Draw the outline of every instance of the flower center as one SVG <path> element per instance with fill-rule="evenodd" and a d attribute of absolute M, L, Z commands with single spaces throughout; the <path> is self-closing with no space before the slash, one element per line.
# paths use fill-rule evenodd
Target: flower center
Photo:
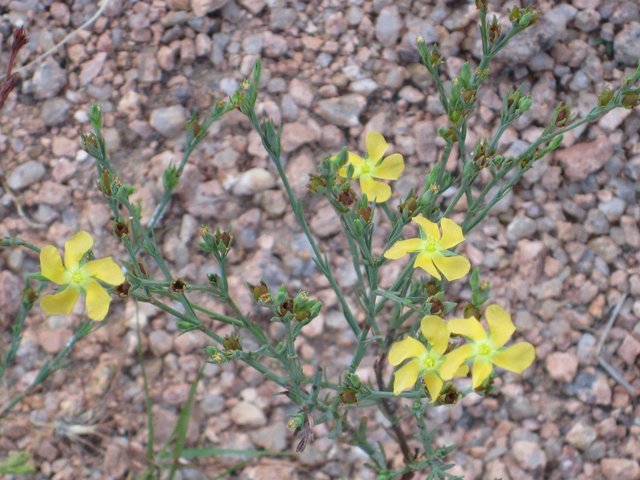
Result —
<path fill-rule="evenodd" d="M 77 270 L 71 274 L 71 281 L 76 284 L 81 285 L 85 282 L 86 279 L 84 273 L 79 269 Z"/>
<path fill-rule="evenodd" d="M 369 160 L 365 160 L 360 166 L 360 177 L 367 175 L 371 175 L 373 168 L 374 167 L 370 164 Z"/>
<path fill-rule="evenodd" d="M 436 354 L 434 358 L 434 352 L 428 351 L 423 354 L 418 360 L 423 370 L 429 370 L 429 371 L 433 370 L 437 367 L 439 362 Z"/>
<path fill-rule="evenodd" d="M 492 350 L 490 346 L 486 344 L 483 344 L 479 346 L 478 351 L 478 355 L 485 356 L 489 355 L 490 354 Z"/>
<path fill-rule="evenodd" d="M 425 240 L 423 242 L 423 250 L 430 253 L 435 253 L 435 252 L 439 251 L 438 245 L 438 241 L 435 237 L 431 235 L 427 235 Z"/>

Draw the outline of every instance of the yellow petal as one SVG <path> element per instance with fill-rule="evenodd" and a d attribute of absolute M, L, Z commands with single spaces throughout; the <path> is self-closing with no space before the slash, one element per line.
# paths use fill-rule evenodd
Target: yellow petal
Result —
<path fill-rule="evenodd" d="M 442 379 L 446 381 L 450 380 L 453 376 L 457 375 L 465 362 L 473 355 L 475 346 L 469 344 L 465 344 L 458 348 L 447 354 L 444 361 L 438 369 L 438 371 Z M 467 371 L 464 375 L 469 372 L 467 367 Z"/>
<path fill-rule="evenodd" d="M 57 249 L 53 245 L 48 245 L 40 250 L 40 264 L 42 275 L 53 282 L 60 285 L 69 283 L 71 276 L 63 267 L 61 257 Z"/>
<path fill-rule="evenodd" d="M 440 254 L 433 257 L 433 261 L 435 265 L 449 281 L 457 280 L 467 275 L 470 270 L 470 264 L 469 260 L 462 256 L 458 255 L 447 257 Z"/>
<path fill-rule="evenodd" d="M 485 314 L 491 335 L 493 344 L 496 349 L 502 347 L 509 339 L 515 331 L 516 329 L 508 312 L 498 305 L 491 305 L 486 310 Z"/>
<path fill-rule="evenodd" d="M 472 377 L 472 388 L 476 389 L 481 386 L 486 379 L 490 376 L 493 370 L 493 364 L 483 359 L 477 358 L 474 362 L 473 366 Z"/>
<path fill-rule="evenodd" d="M 455 372 L 454 376 L 459 377 L 465 377 L 468 375 L 469 371 L 469 366 L 465 364 L 465 365 L 460 366 L 459 369 Z"/>
<path fill-rule="evenodd" d="M 424 316 L 421 322 L 421 330 L 423 335 L 429 342 L 436 353 L 441 356 L 443 355 L 448 346 L 450 334 L 447 328 L 446 322 L 440 317 L 434 315 Z"/>
<path fill-rule="evenodd" d="M 418 362 L 414 360 L 408 363 L 397 371 L 395 372 L 394 383 L 394 395 L 397 395 L 403 391 L 415 385 L 420 372 L 420 368 Z"/>
<path fill-rule="evenodd" d="M 428 253 L 424 252 L 420 252 L 416 258 L 414 264 L 414 268 L 418 268 L 418 267 L 422 268 L 433 277 L 439 280 L 442 279 L 436 268 L 431 257 Z"/>
<path fill-rule="evenodd" d="M 100 321 L 104 319 L 108 311 L 111 298 L 104 288 L 94 279 L 90 278 L 85 282 L 86 302 L 87 313 L 90 319 L 96 321 Z"/>
<path fill-rule="evenodd" d="M 418 238 L 403 240 L 397 242 L 388 250 L 384 253 L 384 257 L 388 259 L 398 259 L 402 257 L 408 253 L 413 252 L 421 248 L 422 244 L 422 240 Z"/>
<path fill-rule="evenodd" d="M 408 358 L 413 358 L 418 357 L 426 352 L 426 347 L 419 341 L 411 337 L 408 337 L 401 341 L 394 343 L 391 348 L 388 355 L 388 360 L 391 365 L 396 366 L 398 365 Z"/>
<path fill-rule="evenodd" d="M 40 302 L 40 305 L 44 313 L 48 315 L 69 314 L 74 306 L 79 296 L 79 292 L 77 288 L 71 287 L 53 295 L 47 295 L 43 297 Z"/>
<path fill-rule="evenodd" d="M 351 152 L 348 152 L 348 162 L 352 164 L 355 167 L 361 164 L 364 160 L 363 158 L 356 154 Z"/>
<path fill-rule="evenodd" d="M 443 382 L 436 374 L 432 372 L 427 372 L 424 377 L 424 381 L 428 391 L 431 398 L 430 404 L 431 403 L 435 402 L 442 389 Z"/>
<path fill-rule="evenodd" d="M 449 331 L 453 334 L 461 335 L 475 342 L 478 342 L 485 339 L 487 336 L 486 332 L 478 320 L 473 317 L 468 318 L 451 319 L 447 324 Z"/>
<path fill-rule="evenodd" d="M 376 200 L 377 203 L 381 203 L 385 202 L 390 198 L 391 194 L 391 190 L 390 186 L 382 182 L 376 181 L 369 177 L 370 178 L 360 178 L 360 186 L 363 194 L 366 194 L 369 202 Z"/>
<path fill-rule="evenodd" d="M 497 366 L 519 374 L 521 373 L 532 364 L 535 358 L 535 348 L 529 343 L 525 342 L 521 342 L 497 354 L 493 358 L 493 363 Z"/>
<path fill-rule="evenodd" d="M 339 176 L 346 178 L 347 174 L 347 169 L 345 167 L 341 167 L 343 168 L 340 168 L 338 172 L 337 172 Z"/>
<path fill-rule="evenodd" d="M 93 245 L 93 239 L 87 232 L 81 231 L 72 236 L 65 244 L 65 258 L 64 263 L 67 270 L 71 270 L 77 267 L 80 261 L 85 254 Z"/>
<path fill-rule="evenodd" d="M 366 137 L 366 144 L 368 156 L 370 160 L 372 160 L 374 165 L 379 160 L 382 158 L 388 147 L 388 144 L 384 138 L 383 135 L 378 132 L 372 131 L 368 131 Z"/>
<path fill-rule="evenodd" d="M 440 222 L 442 229 L 442 238 L 440 244 L 443 249 L 448 249 L 460 243 L 465 240 L 461 227 L 453 221 L 447 218 L 442 218 Z"/>
<path fill-rule="evenodd" d="M 110 257 L 94 260 L 87 263 L 84 267 L 84 269 L 89 275 L 112 285 L 121 285 L 125 280 L 122 270 Z"/>
<path fill-rule="evenodd" d="M 392 154 L 384 159 L 380 165 L 374 169 L 372 174 L 376 178 L 392 180 L 397 180 L 404 169 L 404 163 L 402 155 L 398 154 Z"/>
<path fill-rule="evenodd" d="M 414 221 L 419 224 L 423 232 L 428 235 L 433 237 L 437 240 L 439 240 L 441 235 L 439 229 L 437 225 L 426 218 L 422 216 L 418 215 L 412 219 Z"/>

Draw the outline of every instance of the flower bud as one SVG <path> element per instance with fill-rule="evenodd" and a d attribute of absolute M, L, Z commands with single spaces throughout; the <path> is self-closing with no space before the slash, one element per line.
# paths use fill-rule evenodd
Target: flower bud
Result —
<path fill-rule="evenodd" d="M 309 174 L 310 180 L 309 184 L 307 186 L 308 189 L 314 193 L 319 193 L 325 189 L 326 189 L 328 185 L 326 181 L 323 177 L 313 174 Z"/>
<path fill-rule="evenodd" d="M 341 204 L 345 206 L 349 206 L 355 203 L 356 197 L 355 192 L 350 188 L 345 189 L 347 190 L 343 190 L 338 193 L 338 200 Z"/>
<path fill-rule="evenodd" d="M 607 86 L 598 97 L 598 102 L 600 107 L 604 107 L 608 105 L 611 101 L 613 98 L 613 94 L 612 90 L 608 87 Z"/>
<path fill-rule="evenodd" d="M 261 301 L 266 303 L 270 301 L 271 298 L 268 287 L 264 281 L 265 280 L 261 280 L 260 284 L 258 285 L 247 284 L 250 290 L 255 301 L 259 302 Z"/>
<path fill-rule="evenodd" d="M 125 298 L 128 296 L 131 286 L 128 282 L 125 281 L 125 282 L 119 285 L 115 288 L 114 293 L 120 297 L 121 298 Z"/>
<path fill-rule="evenodd" d="M 464 318 L 469 318 L 473 317 L 477 319 L 481 318 L 481 313 L 473 304 L 467 303 L 464 308 Z"/>
<path fill-rule="evenodd" d="M 630 91 L 623 96 L 621 102 L 624 107 L 628 109 L 632 109 L 636 107 L 640 104 L 639 96 L 637 91 Z"/>
<path fill-rule="evenodd" d="M 488 34 L 489 40 L 491 43 L 495 43 L 500 37 L 501 33 L 501 25 L 499 24 L 496 16 L 494 16 L 492 21 L 490 25 L 489 26 Z"/>
<path fill-rule="evenodd" d="M 475 0 L 475 2 L 477 10 L 487 10 L 488 6 L 488 0 Z"/>

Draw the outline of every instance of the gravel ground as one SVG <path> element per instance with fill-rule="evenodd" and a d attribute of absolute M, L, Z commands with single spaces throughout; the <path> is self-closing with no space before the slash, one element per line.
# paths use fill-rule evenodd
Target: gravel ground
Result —
<path fill-rule="evenodd" d="M 195 107 L 207 112 L 215 98 L 230 95 L 261 57 L 264 76 L 257 111 L 283 123 L 283 152 L 294 190 L 304 198 L 312 230 L 330 253 L 340 283 L 347 291 L 356 281 L 336 217 L 326 202 L 306 193 L 307 177 L 324 154 L 333 154 L 344 145 L 362 152 L 366 130 L 380 130 L 408 164 L 394 191 L 418 189 L 443 146 L 435 131 L 446 122 L 433 82 L 419 62 L 413 39 L 419 34 L 441 46 L 449 79 L 468 61 L 477 66 L 480 50 L 476 6 L 470 1 L 352 0 L 112 0 L 100 19 L 26 76 L 0 113 L 0 198 L 0 234 L 60 246 L 77 230 L 88 230 L 96 239 L 95 254 L 125 258 L 110 230 L 110 217 L 94 184 L 94 161 L 81 151 L 78 130 L 89 131 L 88 114 L 92 101 L 102 105 L 108 149 L 124 180 L 136 186 L 147 221 L 161 195 L 161 173 L 171 160 L 179 159 L 185 144 L 184 122 Z M 467 239 L 465 254 L 492 284 L 492 299 L 512 312 L 520 337 L 536 345 L 537 362 L 521 376 L 502 374 L 500 391 L 485 399 L 472 394 L 455 407 L 431 409 L 430 424 L 439 427 L 438 442 L 460 446 L 450 457 L 467 479 L 640 479 L 640 242 L 638 192 L 640 173 L 640 117 L 635 111 L 618 110 L 567 135 L 560 150 L 540 161 Z M 319 364 L 334 372 L 345 363 L 354 341 L 326 281 L 315 271 L 305 239 L 286 206 L 283 190 L 256 134 L 236 111 L 219 121 L 191 158 L 182 184 L 160 226 L 162 249 L 176 275 L 200 284 L 217 267 L 197 249 L 199 225 L 233 226 L 236 237 L 230 281 L 242 305 L 251 305 L 243 283 L 264 278 L 271 284 L 308 289 L 325 303 L 324 313 L 305 330 L 300 353 L 311 371 Z M 74 348 L 70 363 L 0 423 L 0 458 L 17 449 L 31 448 L 38 471 L 28 479 L 118 479 L 141 468 L 147 436 L 141 373 L 136 354 L 135 304 L 115 300 L 106 326 Z M 470 146 L 497 126 L 504 93 L 523 83 L 532 91 L 533 108 L 506 131 L 498 148 L 505 157 L 523 150 L 538 136 L 559 100 L 570 104 L 583 116 L 597 103 L 597 93 L 635 70 L 640 52 L 640 10 L 637 1 L 596 0 L 548 1 L 539 1 L 540 23 L 520 36 L 496 59 L 468 135 Z M 293 407 L 256 373 L 239 363 L 208 367 L 198 392 L 187 444 L 221 448 L 287 450 L 298 442 L 284 426 Z M 178 337 L 174 321 L 149 305 L 140 305 L 146 370 L 150 377 L 158 439 L 167 438 L 203 359 L 204 337 L 189 334 Z M 22 52 L 23 63 L 46 51 L 98 10 L 93 1 L 0 0 L 1 63 L 7 65 L 13 28 L 25 24 L 31 41 Z M 374 479 L 358 449 L 333 444 L 324 425 L 316 427 L 316 440 L 302 456 L 254 461 L 237 472 L 238 479 Z M 1 405 L 26 387 L 42 364 L 63 348 L 80 315 L 45 317 L 37 307 L 29 318 L 15 365 L 0 388 Z M 0 344 L 7 345 L 24 275 L 39 270 L 37 257 L 24 249 L 0 251 Z M 182 472 L 183 479 L 209 479 L 247 457 L 236 455 L 203 461 Z M 598 365 L 595 352 L 611 308 L 627 296 L 600 354 L 637 393 L 632 393 Z M 399 260 L 382 268 L 381 287 L 388 287 L 403 264 Z M 537 2 L 490 2 L 506 29 L 506 8 Z M 469 290 L 452 283 L 451 298 L 467 299 Z M 361 378 L 371 377 L 373 357 L 364 358 Z M 91 435 L 72 436 L 78 425 L 91 425 Z M 381 425 L 371 438 L 390 443 Z M 223 313 L 225 307 L 203 297 L 203 304 Z M 390 230 L 381 218 L 381 233 Z M 256 308 L 255 319 L 267 318 Z"/>

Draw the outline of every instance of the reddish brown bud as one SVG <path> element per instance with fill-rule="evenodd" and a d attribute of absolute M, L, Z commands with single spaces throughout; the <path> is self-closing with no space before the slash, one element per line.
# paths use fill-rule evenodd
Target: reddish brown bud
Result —
<path fill-rule="evenodd" d="M 131 286 L 128 282 L 125 281 L 125 282 L 119 285 L 115 288 L 114 293 L 118 295 L 121 298 L 126 298 L 129 294 L 129 293 Z"/>
<path fill-rule="evenodd" d="M 342 204 L 346 206 L 350 206 L 351 205 L 355 202 L 356 198 L 355 194 L 352 189 L 348 188 L 350 189 L 342 190 L 338 195 L 338 201 Z"/>
<path fill-rule="evenodd" d="M 186 281 L 185 283 L 181 278 L 177 278 L 172 281 L 170 286 L 171 290 L 177 293 L 184 293 L 187 285 Z"/>
<path fill-rule="evenodd" d="M 231 335 L 226 335 L 223 344 L 223 346 L 227 352 L 234 351 L 242 350 L 240 342 L 240 336 L 233 334 Z"/>

